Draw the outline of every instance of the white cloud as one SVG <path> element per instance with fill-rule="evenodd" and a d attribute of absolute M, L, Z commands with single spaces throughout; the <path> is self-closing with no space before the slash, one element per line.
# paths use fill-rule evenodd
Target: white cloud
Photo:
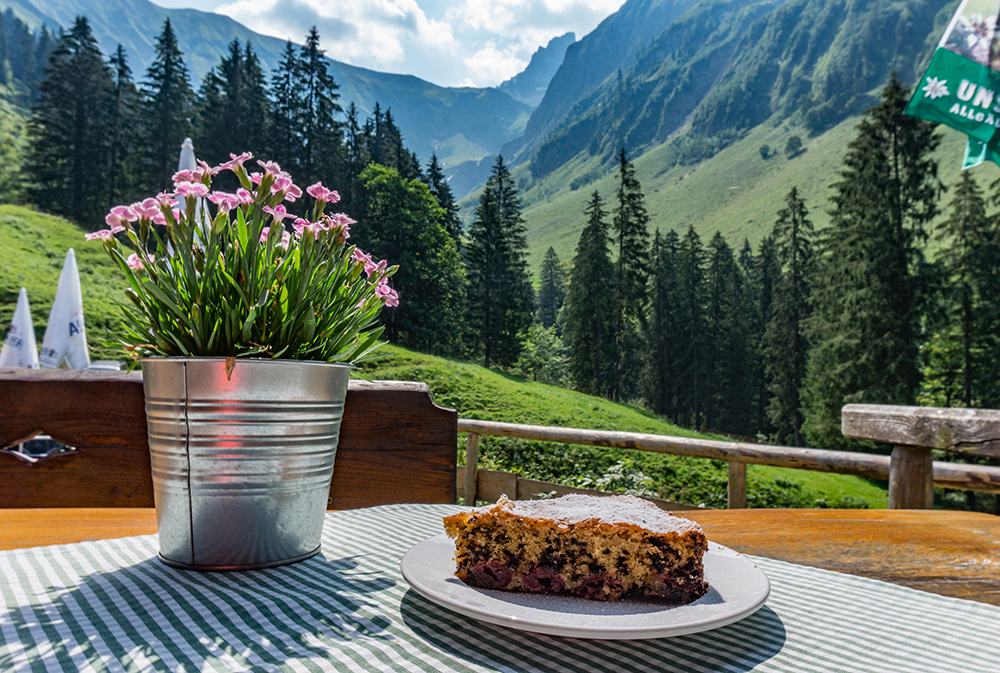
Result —
<path fill-rule="evenodd" d="M 442 52 L 454 52 L 457 46 L 451 27 L 446 21 L 431 20 L 414 0 L 299 0 L 238 0 L 218 7 L 216 12 L 230 17 L 258 32 L 301 43 L 310 27 L 316 25 L 320 34 L 321 46 L 329 57 L 357 65 L 381 69 L 405 63 L 409 51 L 415 46 L 430 46 Z"/>
<path fill-rule="evenodd" d="M 192 7 L 229 16 L 255 31 L 301 44 L 312 25 L 318 26 L 322 47 L 329 57 L 355 65 L 391 72 L 411 74 L 444 86 L 494 86 L 516 73 L 515 66 L 523 68 L 535 51 L 555 37 L 571 31 L 580 39 L 621 6 L 625 0 L 152 0 L 158 4 L 173 7 Z"/>
<path fill-rule="evenodd" d="M 507 52 L 498 49 L 492 41 L 488 41 L 483 48 L 469 56 L 462 59 L 470 73 L 465 83 L 470 86 L 484 86 L 483 82 L 494 85 L 512 77 L 526 68 L 527 62 L 516 57 Z"/>

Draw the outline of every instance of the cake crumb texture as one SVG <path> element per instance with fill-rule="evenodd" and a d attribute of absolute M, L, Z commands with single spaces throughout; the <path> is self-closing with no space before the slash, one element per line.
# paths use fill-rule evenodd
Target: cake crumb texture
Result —
<path fill-rule="evenodd" d="M 698 523 L 667 513 L 648 501 L 634 496 L 595 496 L 574 494 L 548 500 L 511 501 L 503 495 L 496 504 L 443 518 L 446 532 L 456 541 L 456 576 L 472 586 L 510 591 L 570 594 L 596 600 L 616 600 L 624 596 L 653 597 L 677 604 L 689 603 L 707 592 L 702 560 L 708 544 Z"/>

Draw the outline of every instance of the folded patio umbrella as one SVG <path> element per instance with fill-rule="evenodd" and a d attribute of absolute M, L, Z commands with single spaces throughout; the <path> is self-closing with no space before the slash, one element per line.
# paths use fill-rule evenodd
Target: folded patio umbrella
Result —
<path fill-rule="evenodd" d="M 81 288 L 74 250 L 69 248 L 66 256 L 59 280 L 54 302 L 49 315 L 49 319 L 44 336 L 39 360 L 42 368 L 86 369 L 90 363 L 85 330 Z"/>
<path fill-rule="evenodd" d="M 1000 95 L 1000 37 L 997 33 L 997 19 L 1000 12 L 1000 0 L 962 0 L 942 38 L 923 77 L 917 85 L 905 112 L 911 116 L 947 125 L 967 134 L 969 139 L 962 168 L 967 168 L 989 160 L 1000 164 Z"/>
<path fill-rule="evenodd" d="M 0 367 L 13 367 L 38 369 L 40 365 L 34 331 L 26 289 L 21 287 L 11 326 L 8 332 L 0 353 Z"/>

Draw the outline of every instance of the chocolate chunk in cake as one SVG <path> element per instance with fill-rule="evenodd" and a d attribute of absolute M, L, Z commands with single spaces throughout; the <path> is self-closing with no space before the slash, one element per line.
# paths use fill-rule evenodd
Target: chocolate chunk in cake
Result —
<path fill-rule="evenodd" d="M 446 531 L 456 542 L 456 575 L 470 586 L 510 591 L 569 594 L 597 600 L 616 600 L 624 596 L 654 597 L 676 604 L 686 604 L 702 596 L 709 589 L 704 577 L 702 558 L 708 545 L 699 524 L 664 511 L 649 501 L 629 495 L 605 497 L 573 494 L 550 500 L 510 501 L 504 496 L 494 505 L 443 518 Z"/>

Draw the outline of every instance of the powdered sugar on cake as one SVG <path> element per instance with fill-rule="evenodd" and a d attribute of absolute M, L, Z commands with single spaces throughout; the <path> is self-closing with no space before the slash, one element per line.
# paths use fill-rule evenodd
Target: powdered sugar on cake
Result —
<path fill-rule="evenodd" d="M 537 500 L 511 501 L 504 495 L 493 505 L 480 510 L 502 509 L 515 516 L 534 519 L 546 519 L 568 524 L 574 524 L 594 520 L 612 525 L 634 525 L 656 534 L 683 533 L 701 528 L 695 522 L 672 515 L 646 500 L 630 495 L 623 495 L 612 498 L 579 494 L 570 494 L 554 500 Z"/>

